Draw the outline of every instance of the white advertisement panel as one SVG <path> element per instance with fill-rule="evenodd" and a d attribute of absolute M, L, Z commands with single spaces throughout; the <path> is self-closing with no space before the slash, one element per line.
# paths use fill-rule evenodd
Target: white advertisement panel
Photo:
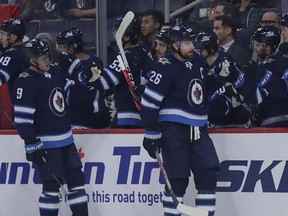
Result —
<path fill-rule="evenodd" d="M 143 134 L 95 134 L 76 134 L 75 137 L 78 150 L 81 158 L 86 179 L 86 189 L 89 196 L 89 211 L 90 215 L 106 216 L 119 215 L 135 216 L 158 215 L 163 215 L 162 204 L 164 181 L 160 174 L 160 170 L 156 161 L 149 157 L 145 150 L 141 147 Z M 221 170 L 218 175 L 216 216 L 245 216 L 249 215 L 258 216 L 284 215 L 286 211 L 286 203 L 288 203 L 288 172 L 287 159 L 288 147 L 287 143 L 288 133 L 214 133 L 210 135 L 214 141 L 221 164 Z M 16 135 L 0 135 L 0 204 L 0 216 L 23 216 L 38 215 L 38 198 L 41 192 L 41 184 L 34 167 L 26 161 L 24 152 L 23 141 Z M 193 183 L 191 179 L 185 200 L 187 205 L 194 205 L 194 197 Z M 72 215 L 63 196 L 59 215 Z"/>

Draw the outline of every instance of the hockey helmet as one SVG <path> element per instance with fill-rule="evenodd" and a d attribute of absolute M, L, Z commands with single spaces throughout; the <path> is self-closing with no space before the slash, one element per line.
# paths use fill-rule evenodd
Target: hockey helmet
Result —
<path fill-rule="evenodd" d="M 17 19 L 11 19 L 13 18 L 6 20 L 0 25 L 0 30 L 1 30 L 8 33 L 8 35 L 14 34 L 17 35 L 19 40 L 21 40 L 23 39 L 26 32 L 26 28 L 24 23 L 21 20 Z"/>
<path fill-rule="evenodd" d="M 187 41 L 191 41 L 195 40 L 195 37 L 196 35 L 194 31 L 190 26 L 183 24 L 177 24 L 172 27 L 170 31 L 170 38 L 172 43 L 175 42 Z"/>
<path fill-rule="evenodd" d="M 286 14 L 283 14 L 280 20 L 280 25 L 283 26 L 288 26 L 288 13 L 284 13 Z"/>
<path fill-rule="evenodd" d="M 24 43 L 23 49 L 24 53 L 24 54 L 27 59 L 35 57 L 36 58 L 45 55 L 47 53 L 49 53 L 50 49 L 48 44 L 41 40 L 36 38 L 34 38 Z"/>
<path fill-rule="evenodd" d="M 126 30 L 124 35 L 130 36 L 132 41 L 134 42 L 138 41 L 138 38 L 141 33 L 141 24 L 139 19 L 138 18 L 134 18 L 129 25 Z M 113 32 L 116 32 L 118 29 L 123 20 L 123 17 L 117 17 L 115 23 L 114 22 Z"/>
<path fill-rule="evenodd" d="M 254 40 L 260 43 L 265 43 L 266 45 L 270 45 L 273 50 L 276 50 L 280 42 L 281 38 L 281 36 L 278 28 L 274 26 L 263 26 L 265 27 L 258 28 L 254 33 L 252 36 L 252 40 Z"/>
<path fill-rule="evenodd" d="M 196 41 L 195 39 L 196 45 L 196 47 L 200 49 L 201 51 L 205 49 L 210 54 L 212 54 L 216 52 L 218 48 L 217 36 L 216 35 L 214 32 L 206 32 L 202 31 L 196 35 Z"/>
<path fill-rule="evenodd" d="M 169 30 L 161 30 L 157 33 L 156 38 L 156 39 L 165 43 L 168 45 L 171 43 L 170 39 Z"/>
<path fill-rule="evenodd" d="M 77 49 L 82 49 L 83 47 L 84 41 L 84 37 L 82 32 L 76 28 L 74 27 L 72 27 L 68 29 L 63 31 L 58 34 L 56 40 L 57 44 L 64 44 L 68 45 L 73 44 L 74 48 Z"/>

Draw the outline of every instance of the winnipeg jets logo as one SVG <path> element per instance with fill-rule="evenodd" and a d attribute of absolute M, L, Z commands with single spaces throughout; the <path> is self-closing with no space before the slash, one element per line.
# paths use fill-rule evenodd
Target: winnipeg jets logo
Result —
<path fill-rule="evenodd" d="M 31 76 L 29 73 L 25 72 L 24 72 L 20 74 L 19 77 L 20 78 L 25 78 Z"/>
<path fill-rule="evenodd" d="M 52 89 L 49 99 L 49 106 L 52 112 L 56 115 L 61 117 L 62 116 L 66 113 L 66 108 L 64 98 L 62 91 L 59 87 Z"/>
<path fill-rule="evenodd" d="M 275 59 L 269 58 L 268 58 L 264 60 L 260 63 L 264 65 L 265 64 L 270 63 L 274 61 L 275 61 Z"/>
<path fill-rule="evenodd" d="M 47 72 L 45 72 L 44 75 L 46 78 L 50 78 L 51 80 L 51 74 L 50 74 Z"/>
<path fill-rule="evenodd" d="M 159 58 L 158 62 L 164 65 L 167 64 L 171 64 L 171 62 L 166 58 Z"/>
<path fill-rule="evenodd" d="M 187 98 L 189 102 L 190 105 L 194 107 L 201 106 L 203 105 L 203 91 L 202 84 L 201 80 L 197 79 L 193 79 L 190 83 L 189 86 Z"/>
<path fill-rule="evenodd" d="M 193 65 L 190 61 L 186 61 L 185 64 L 186 68 L 189 68 L 191 70 Z"/>
<path fill-rule="evenodd" d="M 86 4 L 85 0 L 77 0 L 76 3 L 78 8 L 80 9 L 84 9 Z"/>
<path fill-rule="evenodd" d="M 52 3 L 52 2 L 53 1 L 49 0 L 45 2 L 44 5 L 45 8 L 47 12 L 51 12 L 55 9 L 56 5 L 56 3 Z"/>

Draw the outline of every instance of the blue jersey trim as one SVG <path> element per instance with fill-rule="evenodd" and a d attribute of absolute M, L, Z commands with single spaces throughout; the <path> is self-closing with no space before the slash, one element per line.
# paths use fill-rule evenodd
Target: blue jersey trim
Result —
<path fill-rule="evenodd" d="M 66 146 L 71 144 L 74 143 L 74 139 L 72 135 L 71 136 L 63 140 L 51 141 L 45 141 L 43 142 L 44 146 L 44 148 L 56 148 Z"/>
<path fill-rule="evenodd" d="M 124 118 L 126 119 L 117 119 L 117 125 L 132 125 L 140 127 L 143 127 L 143 124 L 141 120 L 135 119 L 130 119 Z"/>
<path fill-rule="evenodd" d="M 159 121 L 162 122 L 168 121 L 169 122 L 177 122 L 183 124 L 197 126 L 201 127 L 207 125 L 207 120 L 199 120 L 191 119 L 181 116 L 169 114 L 167 115 L 160 115 L 159 117 Z"/>

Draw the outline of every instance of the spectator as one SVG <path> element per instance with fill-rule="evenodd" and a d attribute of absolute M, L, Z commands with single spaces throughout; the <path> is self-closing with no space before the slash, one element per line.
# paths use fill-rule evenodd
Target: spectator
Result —
<path fill-rule="evenodd" d="M 105 91 L 97 89 L 89 85 L 85 86 L 81 85 L 79 82 L 75 82 L 75 84 L 71 86 L 69 97 L 69 109 L 71 116 L 71 120 L 72 128 L 80 128 L 84 129 L 95 128 L 107 128 L 110 124 L 110 118 L 108 109 L 105 103 Z M 69 66 L 68 70 L 74 80 L 79 76 L 76 69 L 74 71 L 69 69 L 74 67 L 74 63 L 78 61 L 79 63 L 85 66 L 94 65 L 95 70 L 99 70 L 103 69 L 103 64 L 101 60 L 94 54 L 86 53 L 83 50 L 84 40 L 82 32 L 75 28 L 71 28 L 62 31 L 58 34 L 57 39 L 57 47 L 61 53 L 67 53 L 68 55 L 60 54 L 59 62 L 59 66 L 65 71 L 67 71 L 66 58 L 70 58 L 74 60 Z"/>
<path fill-rule="evenodd" d="M 214 33 L 200 32 L 196 37 L 196 44 L 200 50 L 200 53 L 204 59 L 205 58 L 208 68 L 207 84 L 208 94 L 208 98 L 210 106 L 208 114 L 209 128 L 229 128 L 233 127 L 242 128 L 247 128 L 251 127 L 250 114 L 239 102 L 235 96 L 231 90 L 235 90 L 241 86 L 241 81 L 243 77 L 243 73 L 242 73 L 235 67 L 233 71 L 230 68 L 231 72 L 230 77 L 221 77 L 221 73 L 225 66 L 229 68 L 228 63 L 232 69 L 234 66 L 234 60 L 226 53 L 218 50 L 217 37 Z"/>
<path fill-rule="evenodd" d="M 223 0 L 205 0 L 201 2 L 194 7 L 188 19 L 189 24 L 198 32 L 202 31 L 211 30 L 213 27 L 213 25 L 209 19 L 209 17 L 211 13 L 213 8 L 219 3 L 223 2 Z"/>
<path fill-rule="evenodd" d="M 248 64 L 248 63 L 251 58 L 251 54 L 239 44 L 236 42 L 234 38 L 236 33 L 236 27 L 237 29 L 236 21 L 231 17 L 227 17 L 221 16 L 215 18 L 213 30 L 216 35 L 217 35 L 219 48 L 231 56 L 237 63 L 241 68 L 246 64 Z"/>
<path fill-rule="evenodd" d="M 288 55 L 288 13 L 284 13 L 286 14 L 283 14 L 280 21 L 281 33 L 282 39 L 282 43 L 280 44 L 279 51 L 280 51 L 286 55 L 287 53 Z"/>
<path fill-rule="evenodd" d="M 260 23 L 261 27 L 269 25 L 274 25 L 275 27 L 279 27 L 280 18 L 278 14 L 274 11 L 269 11 L 265 12 L 262 16 Z"/>
<path fill-rule="evenodd" d="M 214 21 L 217 16 L 229 16 L 233 18 L 237 17 L 236 16 L 236 11 L 235 7 L 231 4 L 227 2 L 222 2 L 220 3 L 219 3 L 213 8 L 209 17 L 209 20 Z"/>
<path fill-rule="evenodd" d="M 61 0 L 55 1 L 57 0 L 47 0 L 43 1 L 39 0 L 27 0 L 24 4 L 24 9 L 21 13 L 20 17 L 25 21 L 37 20 L 68 19 L 91 18 L 95 18 L 96 12 L 95 1 L 79 1 L 75 0 L 69 1 Z"/>
<path fill-rule="evenodd" d="M 79 1 L 75 0 L 70 2 L 70 8 L 67 8 L 65 11 L 66 18 L 76 19 L 83 18 L 90 18 L 95 19 L 96 17 L 96 8 L 95 1 L 92 0 L 88 1 Z M 66 1 L 63 1 L 63 6 L 61 7 L 65 8 L 64 5 L 68 3 Z"/>
<path fill-rule="evenodd" d="M 253 0 L 242 0 L 240 5 L 238 8 L 237 18 L 238 24 L 237 28 L 238 28 L 237 34 L 235 36 L 235 40 L 243 47 L 250 51 L 252 50 L 250 46 L 250 43 L 247 43 L 247 41 L 250 41 L 252 35 L 255 30 L 259 27 L 260 27 L 260 22 L 261 18 L 262 10 L 257 3 L 258 2 L 254 3 Z"/>
<path fill-rule="evenodd" d="M 63 0 L 58 1 L 54 0 L 44 0 L 46 1 L 38 0 L 27 0 L 22 4 L 24 5 L 23 10 L 20 15 L 20 18 L 24 21 L 28 22 L 34 20 L 51 20 L 58 19 L 59 17 L 59 5 Z"/>
<path fill-rule="evenodd" d="M 164 23 L 164 15 L 162 12 L 155 10 L 147 10 L 149 11 L 145 11 L 142 15 L 141 22 L 141 32 L 143 36 L 142 41 L 143 39 L 144 44 L 151 48 L 153 45 L 156 38 L 157 33 L 159 32 L 161 28 Z"/>

